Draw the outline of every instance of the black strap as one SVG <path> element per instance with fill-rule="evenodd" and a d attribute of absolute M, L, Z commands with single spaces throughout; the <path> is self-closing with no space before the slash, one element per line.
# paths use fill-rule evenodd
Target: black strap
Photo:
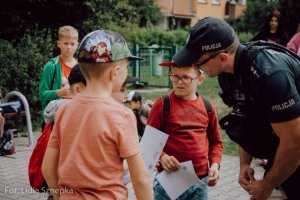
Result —
<path fill-rule="evenodd" d="M 262 40 L 259 40 L 257 41 L 245 43 L 246 47 L 244 50 L 248 55 L 248 51 L 251 51 L 251 49 L 253 46 L 257 48 L 258 49 L 254 49 L 255 53 L 254 54 L 256 55 L 260 50 L 267 49 L 272 49 L 276 51 L 281 52 L 288 55 L 293 58 L 299 61 L 300 61 L 300 56 L 298 55 L 294 52 L 289 49 L 288 49 L 283 46 L 279 44 L 267 42 Z M 251 56 L 250 56 L 252 58 L 256 56 Z M 252 54 L 254 53 L 249 53 Z M 250 61 L 252 61 L 251 59 Z"/>
<path fill-rule="evenodd" d="M 53 90 L 54 81 L 56 76 L 56 64 L 54 60 L 52 59 L 50 60 L 53 62 L 54 68 L 54 74 L 51 82 L 51 86 L 50 86 L 49 90 Z M 49 100 L 48 100 L 47 104 L 51 101 Z"/>
<path fill-rule="evenodd" d="M 208 114 L 209 116 L 212 111 L 212 108 L 210 102 L 206 99 L 202 97 L 203 100 L 205 105 L 206 110 Z"/>
<path fill-rule="evenodd" d="M 163 97 L 162 95 L 163 101 L 163 114 L 165 120 L 167 117 L 168 117 L 170 109 L 170 102 L 169 97 L 168 95 L 164 95 Z"/>
<path fill-rule="evenodd" d="M 54 66 L 54 73 L 51 83 L 50 91 L 51 90 L 53 89 L 54 81 L 54 80 L 56 76 L 56 64 L 54 60 L 52 59 L 50 60 L 53 62 Z M 57 57 L 57 59 L 58 59 L 58 58 Z"/>
<path fill-rule="evenodd" d="M 163 101 L 163 115 L 165 119 L 168 117 L 170 109 L 170 102 L 169 97 L 168 95 L 164 95 L 163 97 L 162 95 Z M 206 99 L 202 97 L 206 110 L 207 113 L 210 118 L 211 111 L 212 113 L 212 108 L 210 102 Z"/>
<path fill-rule="evenodd" d="M 49 60 L 52 61 L 54 66 L 54 74 L 52 79 L 50 88 L 48 89 L 53 90 L 54 81 L 56 76 L 56 64 L 54 60 L 52 59 Z M 45 126 L 45 122 L 43 119 L 41 127 L 42 130 L 42 132 Z M 50 100 L 48 100 L 47 102 L 47 106 L 49 104 Z M 58 61 L 58 56 L 57 59 Z"/>

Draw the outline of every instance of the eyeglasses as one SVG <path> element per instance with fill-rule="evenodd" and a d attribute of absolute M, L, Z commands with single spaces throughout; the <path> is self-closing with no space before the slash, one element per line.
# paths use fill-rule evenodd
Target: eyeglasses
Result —
<path fill-rule="evenodd" d="M 179 82 L 180 79 L 183 83 L 187 84 L 191 84 L 193 80 L 197 79 L 198 78 L 200 77 L 198 76 L 194 78 L 189 77 L 187 76 L 183 76 L 181 77 L 177 75 L 169 74 L 170 79 L 171 81 L 176 83 Z"/>
<path fill-rule="evenodd" d="M 203 70 L 201 66 L 205 64 L 210 60 L 214 58 L 218 55 L 222 53 L 229 53 L 226 51 L 222 51 L 224 52 L 217 52 L 213 53 L 207 58 L 201 62 L 198 60 L 194 63 L 193 62 L 192 66 L 197 68 Z"/>

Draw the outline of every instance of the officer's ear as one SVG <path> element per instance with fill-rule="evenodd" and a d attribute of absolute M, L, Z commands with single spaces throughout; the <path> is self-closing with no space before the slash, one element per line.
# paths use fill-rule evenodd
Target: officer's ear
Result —
<path fill-rule="evenodd" d="M 224 52 L 225 53 L 221 53 L 220 52 L 219 57 L 221 61 L 222 62 L 223 62 L 227 63 L 229 59 L 229 54 Z"/>

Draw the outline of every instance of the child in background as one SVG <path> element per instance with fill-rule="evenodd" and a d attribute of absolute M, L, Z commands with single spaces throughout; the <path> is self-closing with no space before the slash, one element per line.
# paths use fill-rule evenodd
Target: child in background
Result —
<path fill-rule="evenodd" d="M 127 76 L 127 77 L 120 90 L 121 91 L 114 92 L 113 91 L 112 96 L 117 102 L 121 103 L 125 103 L 128 96 L 127 89 L 127 84 L 134 83 L 139 80 L 139 78 L 131 76 Z"/>
<path fill-rule="evenodd" d="M 60 50 L 60 55 L 49 60 L 44 67 L 41 77 L 40 83 L 39 85 L 38 96 L 42 103 L 42 112 L 44 109 L 51 100 L 59 99 L 62 97 L 70 97 L 71 93 L 69 88 L 68 77 L 73 66 L 77 65 L 77 61 L 74 57 L 74 55 L 78 46 L 78 32 L 74 27 L 70 26 L 63 26 L 59 28 L 57 45 Z"/>
<path fill-rule="evenodd" d="M 80 93 L 84 90 L 86 85 L 86 81 L 80 70 L 80 68 L 79 63 L 72 68 L 72 69 L 69 76 L 68 77 L 68 81 L 70 85 L 70 91 L 73 97 Z M 50 124 L 54 122 L 54 118 L 56 113 L 58 109 L 61 105 L 70 101 L 70 99 L 60 99 L 58 100 L 52 100 L 46 107 L 44 111 L 44 113 L 45 123 L 46 123 Z"/>
<path fill-rule="evenodd" d="M 297 29 L 297 33 L 295 33 L 295 34 L 290 40 L 287 45 L 287 48 L 294 52 L 298 55 L 300 56 L 300 24 L 299 22 Z"/>
<path fill-rule="evenodd" d="M 50 139 L 43 164 L 43 173 L 48 184 L 56 199 L 128 199 L 128 192 L 126 187 L 123 183 L 123 162 L 126 158 L 130 172 L 132 183 L 138 200 L 148 200 L 152 199 L 151 181 L 144 163 L 140 147 L 138 141 L 138 136 L 134 116 L 130 110 L 111 98 L 113 92 L 119 91 L 127 76 L 129 61 L 142 59 L 138 57 L 132 56 L 124 39 L 119 33 L 103 29 L 89 33 L 82 41 L 79 48 L 78 59 L 81 70 L 87 82 L 87 86 L 82 94 L 74 97 L 69 103 L 61 106 L 56 115 L 54 127 Z"/>
<path fill-rule="evenodd" d="M 136 117 L 137 121 L 137 127 L 140 138 L 143 136 L 144 132 L 144 131 L 149 114 L 152 107 L 148 102 L 143 99 L 141 94 L 140 93 L 135 91 L 130 91 L 132 92 L 129 92 L 126 102 L 127 106 L 131 109 L 132 109 Z"/>
<path fill-rule="evenodd" d="M 172 62 L 166 62 L 159 65 L 172 68 L 169 76 L 173 86 L 174 91 L 169 94 L 170 108 L 168 116 L 165 116 L 163 98 L 159 98 L 154 104 L 148 118 L 147 124 L 168 134 L 169 136 L 160 158 L 160 164 L 158 167 L 158 172 L 166 171 L 172 173 L 180 168 L 180 163 L 191 160 L 193 164 L 195 172 L 199 178 L 199 183 L 192 186 L 177 198 L 177 200 L 185 200 L 196 199 L 207 200 L 208 196 L 208 190 L 207 185 L 214 186 L 219 178 L 219 169 L 223 150 L 223 146 L 218 126 L 218 122 L 215 109 L 212 105 L 211 113 L 208 114 L 203 99 L 196 91 L 198 85 L 202 84 L 205 78 L 203 74 L 196 68 L 192 67 L 181 67 Z M 154 184 L 154 196 L 156 200 L 171 199 L 155 177 Z"/>
<path fill-rule="evenodd" d="M 278 10 L 273 10 L 268 16 L 265 22 L 262 27 L 257 34 L 251 40 L 251 41 L 262 40 L 273 43 L 282 44 L 280 45 L 286 46 L 287 42 L 288 42 L 289 38 L 287 34 L 283 25 L 283 22 L 281 14 Z"/>

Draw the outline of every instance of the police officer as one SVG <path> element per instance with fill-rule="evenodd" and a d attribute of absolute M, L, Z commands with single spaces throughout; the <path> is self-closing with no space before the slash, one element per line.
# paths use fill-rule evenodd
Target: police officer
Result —
<path fill-rule="evenodd" d="M 229 95 L 226 103 L 232 107 L 237 114 L 240 110 L 241 116 L 240 123 L 234 123 L 240 127 L 235 129 L 238 138 L 236 140 L 240 145 L 240 167 L 239 182 L 244 189 L 250 194 L 251 199 L 264 200 L 270 196 L 274 188 L 281 185 L 289 200 L 299 199 L 300 175 L 300 100 L 297 88 L 297 80 L 300 79 L 300 61 L 285 53 L 271 49 L 264 49 L 255 54 L 250 60 L 248 54 L 244 53 L 246 46 L 240 44 L 239 40 L 232 28 L 223 20 L 212 17 L 208 17 L 199 21 L 190 31 L 185 45 L 178 53 L 174 55 L 173 60 L 178 66 L 189 66 L 193 65 L 205 71 L 209 77 L 219 76 L 219 83 L 221 88 L 229 90 Z M 262 180 L 255 180 L 253 170 L 250 166 L 253 156 L 261 155 L 269 159 L 269 164 L 266 174 Z M 256 127 L 248 132 L 244 126 L 247 126 L 248 121 L 248 127 Z M 265 130 L 259 131 L 265 124 Z M 255 121 L 255 116 L 260 119 Z M 245 116 L 247 120 L 242 120 Z M 259 145 L 255 144 L 256 140 Z"/>

